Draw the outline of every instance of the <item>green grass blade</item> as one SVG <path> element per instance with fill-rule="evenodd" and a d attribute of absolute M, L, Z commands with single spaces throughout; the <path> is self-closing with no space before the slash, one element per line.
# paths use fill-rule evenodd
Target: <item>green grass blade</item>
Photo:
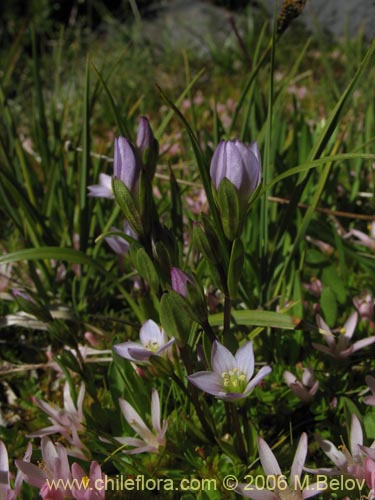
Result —
<path fill-rule="evenodd" d="M 21 250 L 4 255 L 0 257 L 0 264 L 5 264 L 22 261 L 33 260 L 63 260 L 71 263 L 84 264 L 97 270 L 103 272 L 105 271 L 103 267 L 84 253 L 70 248 L 50 247 L 40 247 L 38 248 L 34 248 Z"/>

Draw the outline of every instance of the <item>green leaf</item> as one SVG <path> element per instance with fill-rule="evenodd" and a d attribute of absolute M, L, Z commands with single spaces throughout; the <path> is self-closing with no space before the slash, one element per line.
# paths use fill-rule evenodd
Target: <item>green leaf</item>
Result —
<path fill-rule="evenodd" d="M 137 270 L 142 278 L 145 279 L 154 293 L 157 294 L 159 290 L 159 277 L 154 264 L 144 248 L 142 247 L 136 251 L 135 258 L 135 262 Z"/>
<path fill-rule="evenodd" d="M 225 177 L 220 183 L 217 195 L 218 204 L 220 209 L 222 226 L 226 237 L 231 241 L 235 240 L 239 235 L 242 226 L 241 222 L 240 205 L 238 192 L 234 185 Z"/>
<path fill-rule="evenodd" d="M 98 271 L 105 272 L 104 268 L 98 264 L 98 263 L 82 252 L 70 248 L 50 247 L 42 247 L 36 248 L 22 250 L 7 254 L 0 257 L 0 264 L 7 264 L 7 263 L 31 260 L 39 260 L 43 259 L 54 260 L 61 260 L 73 263 L 85 264 L 98 270 Z"/>
<path fill-rule="evenodd" d="M 238 311 L 232 311 L 231 315 L 236 324 L 247 326 L 253 326 L 270 327 L 290 330 L 294 330 L 299 323 L 300 319 L 287 314 L 270 311 L 256 310 L 242 310 Z M 217 313 L 209 316 L 209 321 L 211 326 L 221 326 L 223 322 L 223 313 Z"/>
<path fill-rule="evenodd" d="M 323 314 L 325 320 L 329 327 L 333 327 L 335 324 L 337 318 L 338 308 L 335 294 L 330 287 L 323 287 L 323 289 L 320 300 L 320 304 Z"/>
<path fill-rule="evenodd" d="M 230 259 L 228 271 L 228 277 L 227 284 L 229 293 L 231 298 L 237 298 L 238 287 L 243 269 L 244 260 L 245 254 L 243 245 L 241 239 L 236 239 L 233 243 Z"/>
<path fill-rule="evenodd" d="M 186 301 L 175 291 L 172 290 L 162 295 L 160 303 L 160 321 L 163 328 L 167 335 L 175 337 L 178 345 L 181 346 L 185 345 L 188 338 L 189 337 L 193 322 L 189 315 L 185 312 L 186 308 Z"/>
<path fill-rule="evenodd" d="M 337 300 L 340 304 L 344 304 L 346 300 L 347 296 L 346 287 L 343 281 L 339 275 L 338 275 L 336 270 L 332 265 L 323 269 L 322 278 L 323 287 L 328 286 L 334 293 Z"/>
<path fill-rule="evenodd" d="M 116 200 L 121 209 L 132 228 L 138 235 L 142 235 L 143 231 L 142 220 L 141 215 L 134 199 L 132 195 L 126 186 L 121 180 L 113 178 L 112 183 L 113 192 Z"/>
<path fill-rule="evenodd" d="M 366 414 L 363 419 L 363 422 L 366 435 L 368 439 L 375 439 L 375 412 L 371 410 L 371 412 Z"/>

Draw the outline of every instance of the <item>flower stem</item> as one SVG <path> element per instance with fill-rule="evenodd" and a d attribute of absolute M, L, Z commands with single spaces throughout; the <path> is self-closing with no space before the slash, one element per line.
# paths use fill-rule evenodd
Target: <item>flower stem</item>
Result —
<path fill-rule="evenodd" d="M 235 404 L 231 404 L 233 427 L 236 433 L 238 442 L 239 452 L 239 456 L 245 461 L 247 457 L 245 445 L 243 435 L 241 430 L 241 426 L 240 422 L 237 408 Z"/>

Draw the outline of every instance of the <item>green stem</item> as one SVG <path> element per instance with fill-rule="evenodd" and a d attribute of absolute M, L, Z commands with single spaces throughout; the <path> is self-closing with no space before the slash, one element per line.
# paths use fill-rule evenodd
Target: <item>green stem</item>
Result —
<path fill-rule="evenodd" d="M 238 441 L 239 453 L 240 458 L 241 458 L 245 461 L 247 457 L 244 439 L 241 429 L 241 426 L 238 413 L 237 407 L 233 403 L 231 404 L 232 408 L 232 415 L 233 427 L 237 436 Z"/>
<path fill-rule="evenodd" d="M 172 377 L 174 381 L 175 381 L 188 397 L 193 405 L 196 411 L 198 417 L 201 423 L 202 427 L 206 433 L 208 438 L 215 441 L 215 436 L 213 431 L 206 419 L 204 412 L 203 412 L 198 399 L 198 393 L 196 387 L 189 382 L 189 391 L 185 386 L 181 380 L 174 374 Z M 188 374 L 192 373 L 192 371 L 189 354 L 185 346 L 180 349 L 182 359 L 184 363 L 187 373 Z"/>

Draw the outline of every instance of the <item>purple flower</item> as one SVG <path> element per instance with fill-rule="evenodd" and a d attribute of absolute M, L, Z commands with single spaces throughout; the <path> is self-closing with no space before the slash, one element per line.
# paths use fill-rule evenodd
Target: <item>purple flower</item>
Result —
<path fill-rule="evenodd" d="M 125 239 L 120 236 L 114 235 L 112 236 L 105 237 L 105 240 L 112 250 L 119 255 L 123 255 L 127 253 L 129 249 L 129 242 Z M 123 232 L 127 235 L 131 237 L 136 240 L 138 239 L 138 236 L 126 220 L 123 225 Z M 114 227 L 111 227 L 111 231 L 118 231 L 118 229 Z"/>
<path fill-rule="evenodd" d="M 72 495 L 75 500 L 105 500 L 105 477 L 98 462 L 93 461 L 90 466 L 89 477 L 78 463 L 73 463 L 71 468 L 73 480 L 75 483 L 72 489 Z"/>
<path fill-rule="evenodd" d="M 151 416 L 152 430 L 150 430 L 138 413 L 128 402 L 123 399 L 118 400 L 123 414 L 128 423 L 141 438 L 122 437 L 114 438 L 122 444 L 135 447 L 134 449 L 125 451 L 128 454 L 134 454 L 147 452 L 158 453 L 160 447 L 164 447 L 166 443 L 165 434 L 167 430 L 168 424 L 166 420 L 163 421 L 163 425 L 161 426 L 160 400 L 157 390 L 153 388 L 152 392 L 151 407 Z"/>
<path fill-rule="evenodd" d="M 301 491 L 300 485 L 303 484 L 300 480 L 306 457 L 308 448 L 308 442 L 306 433 L 302 433 L 297 447 L 290 473 L 289 487 L 285 477 L 282 473 L 276 458 L 268 445 L 262 438 L 258 437 L 258 447 L 260 460 L 264 471 L 267 477 L 266 485 L 270 483 L 269 479 L 274 478 L 274 487 L 273 491 L 264 488 L 243 484 L 239 484 L 236 490 L 241 495 L 254 500 L 303 500 L 320 494 L 327 486 L 325 482 L 309 484 L 307 481 L 307 487 Z"/>
<path fill-rule="evenodd" d="M 99 173 L 99 184 L 90 186 L 88 186 L 89 196 L 94 197 L 110 198 L 114 198 L 112 187 L 112 177 L 103 173 Z"/>
<path fill-rule="evenodd" d="M 55 446 L 48 437 L 43 437 L 41 441 L 41 447 L 43 462 L 42 468 L 28 462 L 29 461 L 16 460 L 16 467 L 23 473 L 25 482 L 40 489 L 40 493 L 42 498 L 54 500 L 62 500 L 66 498 L 72 498 L 71 492 L 68 484 L 72 478 L 66 450 L 62 444 L 58 443 Z M 52 487 L 52 480 L 58 487 Z"/>
<path fill-rule="evenodd" d="M 164 353 L 167 353 L 170 346 L 174 343 L 175 339 L 173 338 L 168 341 L 167 335 L 164 330 L 160 330 L 159 326 L 152 320 L 147 320 L 140 329 L 140 339 L 141 343 L 130 341 L 119 344 L 113 346 L 114 351 L 120 356 L 128 360 L 135 362 L 147 362 L 152 355 L 160 356 Z"/>
<path fill-rule="evenodd" d="M 350 342 L 356 327 L 358 319 L 358 312 L 353 312 L 348 319 L 342 329 L 341 329 L 338 337 L 335 336 L 319 314 L 316 319 L 320 332 L 324 337 L 328 345 L 327 347 L 321 344 L 312 343 L 313 347 L 339 360 L 345 359 L 357 351 L 375 342 L 375 336 L 373 336 L 357 341 L 352 344 Z"/>
<path fill-rule="evenodd" d="M 7 450 L 4 443 L 0 439 L 0 500 L 16 500 L 20 498 L 21 488 L 24 477 L 23 473 L 19 469 L 15 479 L 14 485 L 14 489 L 11 489 L 9 482 L 9 470 L 8 455 Z M 32 449 L 31 443 L 29 443 L 26 451 L 24 457 L 24 461 L 29 462 L 31 457 Z"/>
<path fill-rule="evenodd" d="M 188 297 L 187 284 L 188 283 L 193 283 L 190 277 L 185 273 L 178 268 L 174 267 L 171 270 L 171 281 L 172 289 L 182 296 L 186 298 Z"/>
<path fill-rule="evenodd" d="M 288 371 L 284 371 L 283 376 L 286 383 L 295 395 L 302 401 L 307 403 L 311 401 L 316 393 L 319 387 L 319 382 L 315 380 L 313 370 L 309 368 L 304 368 L 303 370 L 302 381 L 299 381 L 292 373 Z"/>
<path fill-rule="evenodd" d="M 371 323 L 373 322 L 374 314 L 374 299 L 370 293 L 364 292 L 358 297 L 353 298 L 353 303 L 359 313 L 360 317 L 363 321 L 368 321 Z"/>
<path fill-rule="evenodd" d="M 375 443 L 370 447 L 363 446 L 363 433 L 359 419 L 355 414 L 352 414 L 350 433 L 350 450 L 344 444 L 337 448 L 331 441 L 322 439 L 317 434 L 316 438 L 323 452 L 328 456 L 335 466 L 334 468 L 324 468 L 314 469 L 304 468 L 305 471 L 310 473 L 323 474 L 331 476 L 338 475 L 342 475 L 361 479 L 365 479 L 365 460 L 367 455 L 374 460 L 375 456 L 375 451 L 373 447 Z"/>
<path fill-rule="evenodd" d="M 139 118 L 139 122 L 137 130 L 136 144 L 143 155 L 148 149 L 153 148 L 155 144 L 155 140 L 150 124 L 146 116 L 142 116 Z"/>
<path fill-rule="evenodd" d="M 239 348 L 234 357 L 229 350 L 217 341 L 214 341 L 211 354 L 211 363 L 212 371 L 204 371 L 193 374 L 188 377 L 189 381 L 202 390 L 219 398 L 229 401 L 233 401 L 238 399 L 247 397 L 253 388 L 267 375 L 272 371 L 271 367 L 265 366 L 259 370 L 256 376 L 252 378 L 254 371 L 254 358 L 252 342 L 247 342 Z"/>
<path fill-rule="evenodd" d="M 229 141 L 221 141 L 217 147 L 212 158 L 210 168 L 210 175 L 215 189 L 219 190 L 220 184 L 225 177 L 234 185 L 237 190 L 242 203 L 247 203 L 250 196 L 259 184 L 261 179 L 261 162 L 260 153 L 256 142 L 252 142 L 249 146 L 237 140 L 231 140 Z"/>
<path fill-rule="evenodd" d="M 64 386 L 64 408 L 53 407 L 46 402 L 34 397 L 34 403 L 44 412 L 48 415 L 52 425 L 33 432 L 27 437 L 42 437 L 57 433 L 63 437 L 71 447 L 68 451 L 70 455 L 82 459 L 86 459 L 90 452 L 81 441 L 77 433 L 84 431 L 83 420 L 84 420 L 83 411 L 83 403 L 85 392 L 85 387 L 82 382 L 77 399 L 77 408 L 74 404 L 70 393 L 69 384 L 66 382 Z"/>
<path fill-rule="evenodd" d="M 136 148 L 126 139 L 120 136 L 121 137 L 115 139 L 114 154 L 114 177 L 122 181 L 131 193 L 135 193 L 138 188 L 139 179 L 142 168 L 142 161 Z"/>

